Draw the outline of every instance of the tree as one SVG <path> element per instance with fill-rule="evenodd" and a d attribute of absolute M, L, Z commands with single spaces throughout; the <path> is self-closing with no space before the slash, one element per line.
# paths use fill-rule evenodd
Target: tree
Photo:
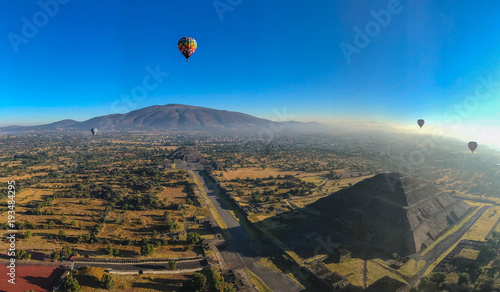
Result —
<path fill-rule="evenodd" d="M 141 248 L 141 255 L 148 256 L 152 254 L 153 254 L 154 250 L 154 246 L 148 243 L 146 244 L 144 244 Z"/>
<path fill-rule="evenodd" d="M 24 234 L 24 238 L 26 239 L 29 239 L 31 237 L 32 233 L 32 232 L 28 230 L 28 232 L 27 230 Z"/>
<path fill-rule="evenodd" d="M 111 275 L 106 273 L 107 274 L 103 274 L 101 281 L 102 286 L 106 289 L 109 290 L 113 289 L 115 285 L 115 284 L 114 280 Z"/>
<path fill-rule="evenodd" d="M 499 268 L 500 266 L 500 259 L 498 258 L 497 258 L 493 261 L 492 266 L 492 267 L 496 267 Z"/>
<path fill-rule="evenodd" d="M 223 282 L 221 286 L 222 291 L 225 292 L 237 292 L 236 288 L 231 284 L 227 282 Z"/>
<path fill-rule="evenodd" d="M 438 285 L 432 281 L 431 280 L 428 276 L 423 276 L 425 277 L 422 277 L 418 286 L 418 290 L 424 292 L 431 292 L 438 291 Z"/>
<path fill-rule="evenodd" d="M 496 231 L 495 230 L 492 234 L 492 237 L 499 239 L 500 239 L 500 232 Z"/>
<path fill-rule="evenodd" d="M 206 284 L 207 280 L 205 276 L 203 274 L 199 273 L 194 273 L 191 277 L 191 279 L 183 283 L 183 285 L 181 289 L 181 291 L 187 291 L 191 292 L 200 291 L 204 291 L 206 288 Z"/>
<path fill-rule="evenodd" d="M 169 219 L 166 224 L 165 226 L 166 230 L 171 231 L 175 230 L 179 228 L 179 226 L 176 220 L 174 219 Z"/>
<path fill-rule="evenodd" d="M 199 234 L 195 232 L 189 232 L 187 235 L 187 241 L 188 241 L 192 244 L 197 244 L 200 240 L 200 234 Z"/>
<path fill-rule="evenodd" d="M 54 261 L 58 261 L 59 260 L 61 256 L 60 252 L 55 251 L 51 253 L 50 258 L 54 260 Z"/>
<path fill-rule="evenodd" d="M 468 274 L 470 275 L 470 279 L 473 281 L 477 280 L 478 277 L 483 273 L 483 269 L 474 261 L 475 262 L 471 262 L 468 266 Z"/>
<path fill-rule="evenodd" d="M 66 290 L 68 291 L 75 292 L 81 291 L 81 289 L 77 279 L 70 274 L 64 279 L 64 281 L 62 287 Z"/>
<path fill-rule="evenodd" d="M 18 250 L 15 255 L 15 258 L 18 259 L 22 260 L 23 259 L 29 259 L 31 258 L 31 254 L 24 250 Z"/>
<path fill-rule="evenodd" d="M 177 262 L 173 260 L 169 262 L 169 265 L 172 270 L 176 270 L 177 264 Z"/>
<path fill-rule="evenodd" d="M 439 286 L 441 284 L 446 280 L 446 274 L 442 272 L 436 272 L 438 273 L 434 273 L 431 277 L 431 280 Z"/>
<path fill-rule="evenodd" d="M 67 259 L 71 257 L 73 254 L 74 253 L 72 248 L 68 245 L 64 245 L 62 249 L 61 250 L 61 255 L 62 257 Z"/>
<path fill-rule="evenodd" d="M 105 250 L 107 254 L 108 255 L 112 256 L 113 254 L 113 249 L 108 243 L 108 245 L 105 249 Z"/>
<path fill-rule="evenodd" d="M 467 273 L 461 273 L 459 277 L 458 284 L 461 285 L 468 285 L 470 280 L 470 275 Z"/>
<path fill-rule="evenodd" d="M 495 282 L 493 278 L 487 277 L 483 280 L 483 285 L 480 291 L 483 292 L 490 292 L 494 291 L 494 286 Z"/>
<path fill-rule="evenodd" d="M 209 278 L 208 280 L 209 286 L 218 291 L 220 291 L 224 282 L 224 279 L 222 275 L 221 270 L 217 267 L 211 267 L 209 273 Z"/>
<path fill-rule="evenodd" d="M 477 261 L 486 265 L 488 263 L 495 258 L 497 252 L 496 248 L 492 244 L 495 244 L 494 239 L 491 245 L 489 241 L 481 246 L 481 250 L 477 258 Z"/>
<path fill-rule="evenodd" d="M 63 239 L 66 237 L 66 232 L 64 230 L 60 230 L 59 233 L 59 237 Z"/>

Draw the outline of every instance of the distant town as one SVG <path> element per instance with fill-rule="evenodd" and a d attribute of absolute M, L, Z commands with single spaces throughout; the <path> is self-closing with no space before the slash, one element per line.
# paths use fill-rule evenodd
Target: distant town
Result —
<path fill-rule="evenodd" d="M 379 291 L 377 287 L 394 287 L 384 291 L 434 291 L 430 287 L 453 287 L 467 291 L 473 287 L 490 285 L 497 277 L 491 272 L 496 268 L 500 217 L 499 182 L 496 178 L 499 154 L 484 149 L 479 158 L 467 151 L 462 143 L 451 139 L 441 144 L 420 163 L 404 169 L 399 166 L 417 147 L 414 136 L 389 135 L 367 136 L 300 134 L 285 134 L 266 139 L 251 134 L 207 133 L 196 131 L 144 133 L 63 131 L 0 136 L 1 181 L 5 185 L 10 181 L 16 181 L 16 285 L 30 289 L 76 290 L 103 289 L 122 291 L 130 288 L 163 291 L 192 291 L 203 289 L 218 291 Z M 8 232 L 8 187 L 2 189 L 2 230 Z M 4 237 L 0 247 L 7 252 L 10 242 Z M 10 256 L 5 252 L 2 257 L 7 266 Z M 26 280 L 36 275 L 38 280 Z"/>

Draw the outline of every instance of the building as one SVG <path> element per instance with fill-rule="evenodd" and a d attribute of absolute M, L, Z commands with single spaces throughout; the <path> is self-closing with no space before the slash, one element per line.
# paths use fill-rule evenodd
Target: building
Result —
<path fill-rule="evenodd" d="M 211 165 L 214 170 L 223 171 L 224 169 L 224 163 L 220 161 L 215 160 L 215 161 L 212 162 Z"/>
<path fill-rule="evenodd" d="M 351 253 L 349 250 L 340 248 L 341 249 L 334 249 L 330 257 L 335 263 L 341 263 L 351 258 Z"/>
<path fill-rule="evenodd" d="M 350 286 L 350 282 L 344 277 L 338 273 L 334 272 L 329 269 L 322 263 L 318 262 L 305 269 L 308 273 L 312 274 L 323 286 L 325 290 L 323 291 L 339 291 L 349 286 Z"/>
<path fill-rule="evenodd" d="M 411 288 L 408 284 L 399 281 L 388 276 L 385 276 L 380 279 L 376 281 L 369 286 L 363 291 L 370 292 L 378 292 L 382 291 L 387 292 L 409 292 Z"/>

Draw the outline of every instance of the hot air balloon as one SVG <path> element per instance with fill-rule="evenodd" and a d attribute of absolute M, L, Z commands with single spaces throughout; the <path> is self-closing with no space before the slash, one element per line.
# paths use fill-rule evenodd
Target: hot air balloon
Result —
<path fill-rule="evenodd" d="M 189 57 L 196 51 L 197 47 L 197 43 L 195 39 L 190 37 L 184 37 L 179 40 L 178 45 L 179 50 L 185 57 L 187 61 L 188 63 L 189 61 Z"/>
<path fill-rule="evenodd" d="M 417 122 L 417 123 L 420 127 L 421 129 L 424 124 L 426 122 L 422 119 L 419 119 Z"/>
<path fill-rule="evenodd" d="M 94 136 L 97 134 L 98 130 L 97 128 L 92 128 L 91 131 Z"/>
<path fill-rule="evenodd" d="M 478 144 L 475 142 L 469 142 L 468 145 L 469 149 L 473 152 L 477 149 Z"/>

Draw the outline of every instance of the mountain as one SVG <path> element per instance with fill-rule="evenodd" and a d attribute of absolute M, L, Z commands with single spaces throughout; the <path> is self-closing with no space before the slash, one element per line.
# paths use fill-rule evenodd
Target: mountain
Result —
<path fill-rule="evenodd" d="M 264 128 L 272 126 L 276 127 L 275 123 L 279 124 L 288 123 L 288 122 L 275 122 L 268 120 L 259 118 L 243 113 L 186 105 L 176 104 L 168 104 L 161 106 L 157 105 L 135 110 L 125 114 L 115 114 L 97 117 L 84 121 L 80 122 L 68 119 L 49 124 L 36 126 L 12 126 L 0 128 L 0 131 L 6 132 L 15 131 L 34 131 L 41 130 L 46 131 L 69 130 L 89 130 L 92 128 L 98 128 L 100 132 L 121 131 L 146 131 L 169 130 L 195 130 L 218 129 L 253 129 Z M 289 122 L 293 126 L 307 125 L 312 123 Z"/>
<path fill-rule="evenodd" d="M 403 254 L 412 254 L 420 251 L 431 245 L 436 239 L 464 217 L 473 208 L 464 202 L 454 198 L 422 180 L 411 176 L 403 176 L 397 173 L 377 174 L 352 186 L 317 201 L 309 206 L 325 214 L 338 230 L 348 234 L 352 237 L 361 240 L 375 241 L 382 244 L 386 249 Z"/>

